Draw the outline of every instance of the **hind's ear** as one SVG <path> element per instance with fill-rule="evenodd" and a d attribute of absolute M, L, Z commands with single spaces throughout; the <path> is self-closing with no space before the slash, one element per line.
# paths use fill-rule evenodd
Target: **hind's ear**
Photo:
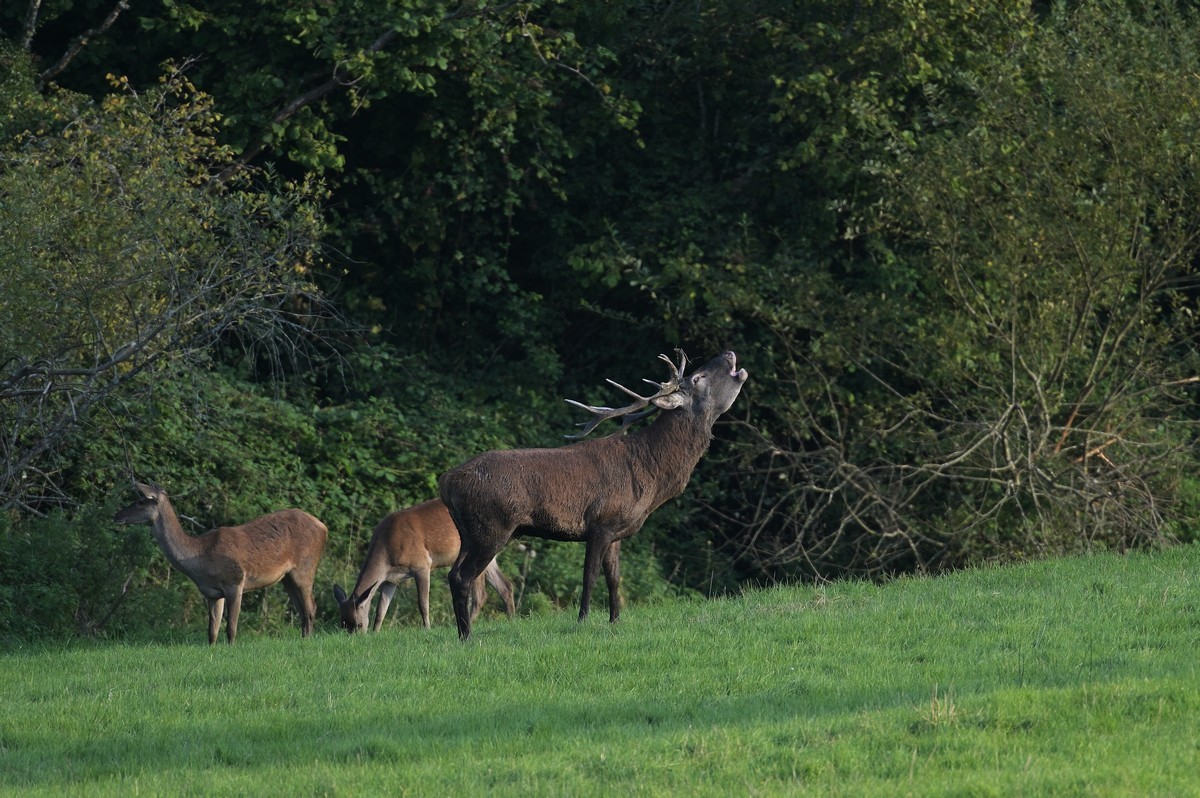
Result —
<path fill-rule="evenodd" d="M 374 583 L 364 590 L 360 596 L 356 598 L 356 604 L 360 606 L 368 601 L 377 583 Z"/>
<path fill-rule="evenodd" d="M 148 500 L 157 500 L 160 492 L 161 492 L 159 488 L 139 482 L 135 482 L 134 485 L 136 491 L 144 498 Z"/>
<path fill-rule="evenodd" d="M 334 596 L 339 605 L 347 601 L 347 597 L 344 591 L 339 584 L 334 584 Z"/>

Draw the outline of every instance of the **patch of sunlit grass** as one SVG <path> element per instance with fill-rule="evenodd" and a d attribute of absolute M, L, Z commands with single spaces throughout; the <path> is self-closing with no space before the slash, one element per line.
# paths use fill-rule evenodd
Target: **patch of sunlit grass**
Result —
<path fill-rule="evenodd" d="M 1148 555 L 1106 555 L 871 584 L 858 582 L 765 589 L 715 601 L 683 600 L 628 607 L 615 627 L 596 615 L 579 625 L 573 612 L 481 621 L 465 645 L 448 624 L 349 637 L 330 626 L 311 638 L 245 634 L 234 647 L 198 643 L 49 646 L 10 651 L 0 657 L 0 793 L 29 795 L 230 794 L 696 794 L 936 795 L 943 794 L 1180 794 L 1200 791 L 1195 765 L 1200 691 L 1197 663 L 1200 548 L 1190 547 Z"/>

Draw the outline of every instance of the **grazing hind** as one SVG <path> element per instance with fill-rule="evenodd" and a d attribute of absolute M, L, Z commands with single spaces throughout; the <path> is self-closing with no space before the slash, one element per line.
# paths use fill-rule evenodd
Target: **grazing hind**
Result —
<path fill-rule="evenodd" d="M 429 629 L 429 592 L 432 569 L 452 566 L 459 554 L 460 538 L 446 507 L 440 500 L 434 499 L 387 515 L 376 527 L 365 560 L 350 596 L 338 585 L 334 585 L 334 597 L 339 603 L 341 626 L 350 632 L 366 630 L 371 598 L 377 587 L 380 596 L 372 627 L 373 632 L 380 629 L 399 581 L 412 577 L 416 584 L 419 609 L 424 626 Z M 510 618 L 515 614 L 513 588 L 493 558 L 482 574 L 500 595 Z M 482 607 L 486 597 L 482 578 L 476 580 L 474 618 Z"/>

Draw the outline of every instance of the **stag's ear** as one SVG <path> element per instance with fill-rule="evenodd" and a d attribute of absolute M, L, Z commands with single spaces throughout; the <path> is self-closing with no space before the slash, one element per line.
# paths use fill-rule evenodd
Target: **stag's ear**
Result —
<path fill-rule="evenodd" d="M 682 392 L 677 391 L 662 397 L 657 397 L 652 400 L 654 405 L 664 410 L 671 410 L 683 406 L 686 402 Z"/>
<path fill-rule="evenodd" d="M 335 583 L 334 588 L 334 596 L 339 605 L 345 603 L 347 599 L 347 596 L 341 586 Z"/>

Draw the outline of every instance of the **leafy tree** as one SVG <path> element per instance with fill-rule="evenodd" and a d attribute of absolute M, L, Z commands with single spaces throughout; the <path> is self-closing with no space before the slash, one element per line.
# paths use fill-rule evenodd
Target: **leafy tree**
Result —
<path fill-rule="evenodd" d="M 887 187 L 879 165 L 892 162 L 936 130 L 930 103 L 962 97 L 967 113 L 977 72 L 994 68 L 1029 32 L 1034 20 L 1018 5 L 974 6 L 937 1 L 916 3 L 610 4 L 577 8 L 571 24 L 614 51 L 613 86 L 640 104 L 638 143 L 598 129 L 563 181 L 570 212 L 563 236 L 536 253 L 546 273 L 564 259 L 577 271 L 592 325 L 617 344 L 605 363 L 627 361 L 634 342 L 649 338 L 738 351 L 754 378 L 717 435 L 725 440 L 702 464 L 680 522 L 656 531 L 672 570 L 690 574 L 690 584 L 707 589 L 716 571 L 758 578 L 791 570 L 767 554 L 759 529 L 770 528 L 783 537 L 832 536 L 841 520 L 834 512 L 815 512 L 805 473 L 782 466 L 785 454 L 821 448 L 810 412 L 828 416 L 841 391 L 864 403 L 886 400 L 841 350 L 866 330 L 890 331 L 891 316 L 907 312 L 899 298 L 916 286 L 921 269 L 896 257 L 889 238 L 865 220 Z M 848 551 L 844 560 L 860 562 L 871 554 Z M 837 567 L 841 555 L 829 555 L 821 569 Z"/>
<path fill-rule="evenodd" d="M 554 379 L 562 372 L 556 345 L 562 334 L 561 315 L 576 308 L 547 308 L 547 286 L 522 274 L 521 253 L 535 242 L 544 218 L 530 218 L 532 236 L 522 229 L 522 211 L 559 197 L 561 178 L 593 125 L 628 128 L 638 110 L 602 77 L 612 55 L 556 23 L 561 4 L 554 2 L 475 2 L 340 0 L 318 4 L 210 2 L 171 2 L 121 15 L 104 35 L 95 37 L 55 79 L 75 89 L 98 94 L 96 75 L 109 71 L 127 74 L 138 85 L 151 78 L 160 60 L 194 58 L 188 75 L 219 103 L 223 119 L 222 141 L 234 151 L 233 165 L 273 159 L 283 173 L 324 172 L 332 187 L 330 244 L 339 255 L 333 277 L 346 311 L 380 336 L 432 354 L 443 368 L 485 375 L 490 397 L 509 395 L 534 379 Z M 63 1 L 30 15 L 10 11 L 9 28 L 25 30 L 35 20 L 28 47 L 46 64 L 68 47 L 77 28 L 96 25 L 101 10 L 86 0 Z"/>
<path fill-rule="evenodd" d="M 940 96 L 929 108 L 927 133 L 870 169 L 888 185 L 877 214 L 857 216 L 891 242 L 869 283 L 844 283 L 834 295 L 848 320 L 792 358 L 815 377 L 797 376 L 800 400 L 778 416 L 793 443 L 775 450 L 764 474 L 778 499 L 744 525 L 759 563 L 811 572 L 839 568 L 868 572 L 1161 542 L 1190 518 L 1178 501 L 1184 475 L 1194 467 L 1192 406 L 1199 365 L 1195 343 L 1196 266 L 1200 228 L 1190 210 L 1200 197 L 1196 171 L 1198 44 L 1191 19 L 1168 5 L 1096 2 L 1057 12 L 1009 54 L 979 72 L 969 94 Z M 821 393 L 803 390 L 814 377 Z"/>
<path fill-rule="evenodd" d="M 3 89 L 17 98 L 0 146 L 0 222 L 7 231 L 0 244 L 0 426 L 6 431 L 0 446 L 0 505 L 37 510 L 41 502 L 56 500 L 58 463 L 54 454 L 68 432 L 96 405 L 131 381 L 157 378 L 169 369 L 194 368 L 217 343 L 238 344 L 273 358 L 287 358 L 308 337 L 312 320 L 323 312 L 308 276 L 314 262 L 313 243 L 320 230 L 315 184 L 296 184 L 276 193 L 259 189 L 246 180 L 220 182 L 215 179 L 233 155 L 215 140 L 219 114 L 180 72 L 169 73 L 157 88 L 140 93 L 114 77 L 114 92 L 95 105 L 73 96 L 33 97 L 23 56 L 10 54 L 4 59 L 12 71 Z"/>

